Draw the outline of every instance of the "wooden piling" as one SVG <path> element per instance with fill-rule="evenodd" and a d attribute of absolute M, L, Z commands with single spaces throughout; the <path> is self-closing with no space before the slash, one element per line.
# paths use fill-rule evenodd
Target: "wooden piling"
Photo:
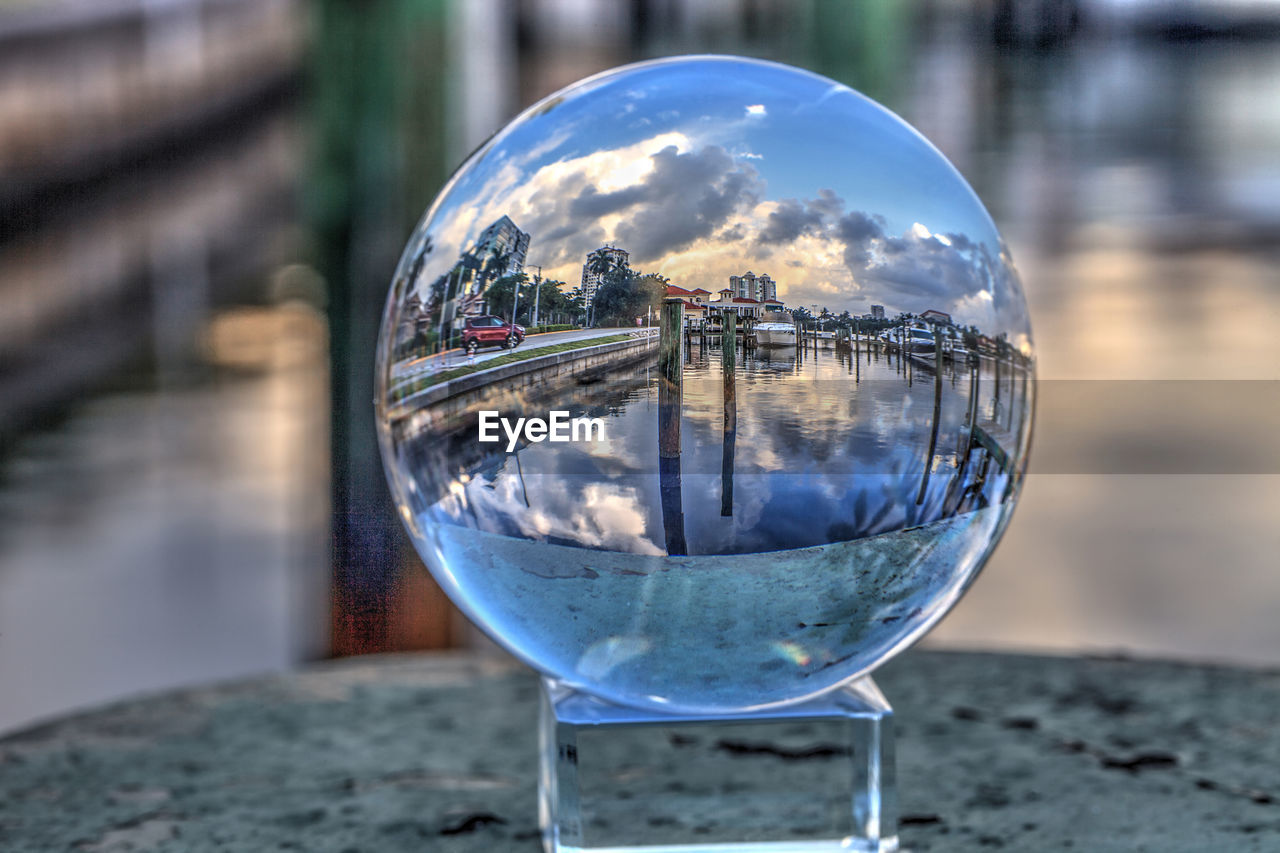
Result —
<path fill-rule="evenodd" d="M 734 318 L 731 314 L 724 327 L 722 342 L 723 406 L 723 419 L 721 517 L 731 517 L 733 513 L 733 479 L 736 438 L 736 395 L 735 348 L 734 343 L 736 334 Z"/>
<path fill-rule="evenodd" d="M 660 318 L 660 333 L 658 363 L 659 385 L 659 405 L 658 409 L 660 498 L 667 550 L 669 555 L 685 555 L 687 551 L 683 522 L 680 459 L 680 427 L 682 403 L 682 359 L 681 332 L 683 324 L 683 304 L 679 299 L 672 299 L 663 303 Z"/>
<path fill-rule="evenodd" d="M 680 410 L 682 406 L 682 357 L 680 336 L 683 318 L 683 304 L 678 300 L 668 300 L 662 306 L 660 320 L 660 333 L 658 362 L 659 382 L 659 437 L 660 455 L 665 458 L 678 458 L 680 450 Z"/>
<path fill-rule="evenodd" d="M 1000 410 L 1001 398 L 1000 392 L 1001 374 L 1001 362 L 1003 347 L 1003 341 L 997 341 L 994 359 L 993 402 L 992 419 L 998 419 Z"/>
<path fill-rule="evenodd" d="M 941 359 L 941 332 L 935 325 L 934 331 L 935 353 L 935 373 L 933 414 L 930 438 L 928 449 L 925 459 L 925 467 L 916 501 L 917 506 L 921 505 L 925 497 L 930 476 L 937 443 L 941 413 L 942 380 Z"/>
<path fill-rule="evenodd" d="M 1006 428 L 1012 429 L 1014 410 L 1016 406 L 1017 395 L 1015 363 L 1011 353 L 1009 372 L 1009 396 L 1008 409 L 1006 421 Z"/>

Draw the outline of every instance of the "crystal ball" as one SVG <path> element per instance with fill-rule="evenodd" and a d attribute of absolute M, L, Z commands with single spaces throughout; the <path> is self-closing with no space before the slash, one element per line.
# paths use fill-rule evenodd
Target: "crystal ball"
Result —
<path fill-rule="evenodd" d="M 955 604 L 991 552 L 1010 519 L 1025 466 L 1033 411 L 1034 355 L 1026 302 L 1006 246 L 980 200 L 944 156 L 902 119 L 846 86 L 789 66 L 731 57 L 694 57 L 629 65 L 576 83 L 524 111 L 465 161 L 415 227 L 395 272 L 380 334 L 375 405 L 382 455 L 394 500 L 418 552 L 451 599 L 500 645 L 548 676 L 610 702 L 646 709 L 713 714 L 764 709 L 807 700 L 864 674 L 919 638 Z"/>

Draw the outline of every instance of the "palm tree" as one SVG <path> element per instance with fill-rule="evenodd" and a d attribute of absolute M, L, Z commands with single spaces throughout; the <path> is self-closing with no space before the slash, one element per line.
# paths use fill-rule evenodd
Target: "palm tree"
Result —
<path fill-rule="evenodd" d="M 605 277 L 614 269 L 615 263 L 613 255 L 606 249 L 602 248 L 591 252 L 588 256 L 587 264 L 588 272 L 601 278 Z"/>
<path fill-rule="evenodd" d="M 486 290 L 490 282 L 505 275 L 511 256 L 509 252 L 503 251 L 500 247 L 494 246 L 484 264 L 483 272 L 477 289 Z"/>
<path fill-rule="evenodd" d="M 587 264 L 588 272 L 598 279 L 596 290 L 598 291 L 605 280 L 615 270 L 615 263 L 613 255 L 605 249 L 601 248 L 594 251 L 588 255 Z M 595 299 L 591 298 L 591 303 L 588 307 L 588 315 L 586 319 L 586 325 L 590 327 L 594 318 L 595 310 Z"/>

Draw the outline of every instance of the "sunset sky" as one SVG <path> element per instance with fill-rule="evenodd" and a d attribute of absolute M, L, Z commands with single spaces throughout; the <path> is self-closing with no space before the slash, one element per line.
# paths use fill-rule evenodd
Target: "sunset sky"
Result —
<path fill-rule="evenodd" d="M 872 303 L 884 304 L 889 314 L 939 309 L 992 335 L 1007 331 L 1012 342 L 1028 346 L 1026 310 L 994 226 L 967 184 L 930 144 L 896 117 L 842 85 L 782 66 L 742 60 L 705 59 L 653 63 L 603 75 L 532 108 L 478 151 L 443 194 L 424 224 L 433 246 L 418 283 L 426 285 L 448 269 L 484 228 L 505 214 L 532 237 L 525 264 L 541 265 L 544 275 L 577 286 L 586 254 L 606 242 L 628 250 L 634 269 L 663 274 L 680 286 L 718 291 L 734 273 L 769 273 L 778 283 L 778 297 L 791 307 L 815 305 L 862 315 Z"/>

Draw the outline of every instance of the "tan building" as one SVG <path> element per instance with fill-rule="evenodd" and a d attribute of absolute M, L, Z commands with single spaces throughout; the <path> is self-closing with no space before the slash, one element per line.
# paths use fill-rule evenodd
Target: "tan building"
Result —
<path fill-rule="evenodd" d="M 739 276 L 730 276 L 729 286 L 735 297 L 753 299 L 760 303 L 769 300 L 776 300 L 777 294 L 777 285 L 768 274 L 762 274 L 758 276 L 751 271 Z"/>
<path fill-rule="evenodd" d="M 666 289 L 666 297 L 679 297 L 684 305 L 684 320 L 686 328 L 699 329 L 705 327 L 708 314 L 708 306 L 706 297 L 710 296 L 710 292 L 701 288 L 690 290 L 674 285 L 668 285 Z"/>

